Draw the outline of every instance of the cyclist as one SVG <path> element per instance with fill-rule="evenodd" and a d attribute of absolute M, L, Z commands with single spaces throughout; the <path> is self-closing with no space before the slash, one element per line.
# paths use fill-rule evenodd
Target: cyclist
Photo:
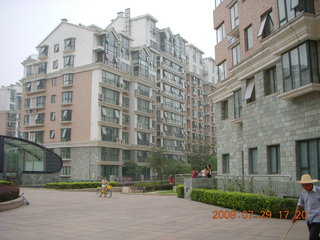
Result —
<path fill-rule="evenodd" d="M 107 179 L 105 176 L 104 176 L 102 180 L 102 187 L 105 192 L 108 184 Z"/>

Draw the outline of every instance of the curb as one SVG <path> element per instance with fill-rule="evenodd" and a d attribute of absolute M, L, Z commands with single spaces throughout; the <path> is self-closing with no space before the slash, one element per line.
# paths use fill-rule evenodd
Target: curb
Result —
<path fill-rule="evenodd" d="M 4 211 L 20 207 L 24 205 L 24 201 L 22 197 L 19 197 L 19 198 L 12 200 L 4 202 L 0 202 L 0 212 L 3 211 Z"/>

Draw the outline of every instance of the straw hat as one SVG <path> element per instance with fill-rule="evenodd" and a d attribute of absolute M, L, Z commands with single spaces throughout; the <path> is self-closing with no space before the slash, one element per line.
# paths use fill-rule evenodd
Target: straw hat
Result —
<path fill-rule="evenodd" d="M 305 174 L 301 176 L 301 181 L 298 181 L 298 183 L 305 184 L 318 182 L 320 181 L 316 179 L 312 179 L 312 178 L 309 174 Z"/>

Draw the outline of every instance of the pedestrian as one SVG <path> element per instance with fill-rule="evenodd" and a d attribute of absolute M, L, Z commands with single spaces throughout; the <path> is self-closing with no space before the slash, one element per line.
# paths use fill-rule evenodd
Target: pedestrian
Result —
<path fill-rule="evenodd" d="M 301 176 L 301 181 L 298 181 L 301 185 L 303 189 L 300 196 L 296 209 L 295 214 L 292 220 L 294 224 L 300 216 L 301 219 L 301 208 L 303 207 L 307 214 L 307 224 L 309 231 L 309 240 L 320 240 L 319 234 L 320 232 L 320 187 L 314 185 L 315 182 L 319 182 L 319 180 L 313 179 L 309 174 L 305 174 Z"/>
<path fill-rule="evenodd" d="M 192 173 L 192 178 L 196 178 L 198 175 L 198 173 L 195 168 L 193 168 Z"/>
<path fill-rule="evenodd" d="M 171 175 L 169 179 L 169 183 L 172 184 L 173 184 L 173 175 Z"/>
<path fill-rule="evenodd" d="M 210 178 L 212 177 L 212 168 L 210 164 L 208 164 L 207 167 L 208 171 L 207 169 L 207 177 Z"/>

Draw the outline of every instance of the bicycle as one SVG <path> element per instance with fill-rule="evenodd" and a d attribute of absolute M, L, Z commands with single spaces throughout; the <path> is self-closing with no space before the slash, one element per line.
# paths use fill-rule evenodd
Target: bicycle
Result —
<path fill-rule="evenodd" d="M 100 197 L 103 195 L 105 196 L 103 197 L 111 198 L 112 194 L 112 187 L 111 185 L 107 185 L 107 187 L 106 188 L 98 187 L 97 188 L 97 196 Z"/>

